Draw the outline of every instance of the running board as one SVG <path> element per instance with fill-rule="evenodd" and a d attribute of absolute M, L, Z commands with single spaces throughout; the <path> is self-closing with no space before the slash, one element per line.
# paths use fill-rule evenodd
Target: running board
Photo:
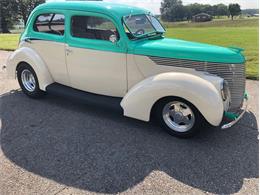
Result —
<path fill-rule="evenodd" d="M 58 83 L 55 83 L 48 85 L 46 88 L 47 93 L 53 94 L 55 95 L 73 99 L 84 102 L 89 103 L 106 105 L 118 107 L 118 105 L 121 109 L 120 104 L 122 98 L 95 94 L 79 90 L 72 88 Z"/>

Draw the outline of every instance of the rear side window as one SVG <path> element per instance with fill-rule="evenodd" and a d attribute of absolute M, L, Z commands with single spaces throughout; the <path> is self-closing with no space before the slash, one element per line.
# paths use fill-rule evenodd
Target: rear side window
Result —
<path fill-rule="evenodd" d="M 109 41 L 109 37 L 112 35 L 116 35 L 117 36 L 117 40 L 119 40 L 119 34 L 113 22 L 108 19 L 102 17 L 86 16 L 73 16 L 71 20 L 71 35 L 74 37 L 84 38 L 88 39 L 92 39 L 105 40 Z"/>
<path fill-rule="evenodd" d="M 59 35 L 64 35 L 64 25 L 65 19 L 64 15 L 60 14 L 56 14 L 52 13 L 53 14 L 42 14 L 37 17 L 34 23 L 34 25 L 33 27 L 35 32 L 40 32 Z"/>

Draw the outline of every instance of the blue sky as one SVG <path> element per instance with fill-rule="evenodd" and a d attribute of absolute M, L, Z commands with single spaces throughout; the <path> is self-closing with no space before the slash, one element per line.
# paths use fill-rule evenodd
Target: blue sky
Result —
<path fill-rule="evenodd" d="M 238 3 L 241 5 L 242 9 L 254 8 L 258 8 L 259 7 L 258 0 L 182 0 L 183 2 L 183 4 L 197 3 L 208 4 L 213 4 L 211 5 L 222 3 L 229 5 L 227 4 L 231 3 Z M 148 9 L 149 10 L 158 15 L 159 11 L 161 0 L 104 0 L 102 1 L 111 2 L 125 4 L 132 5 Z M 50 1 L 63 1 L 61 0 L 47 0 Z"/>

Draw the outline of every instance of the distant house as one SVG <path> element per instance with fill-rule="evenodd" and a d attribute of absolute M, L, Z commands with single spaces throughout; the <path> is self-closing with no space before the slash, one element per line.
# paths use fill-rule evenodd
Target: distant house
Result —
<path fill-rule="evenodd" d="M 204 22 L 211 21 L 212 20 L 212 16 L 206 13 L 200 13 L 198 14 L 193 16 L 192 18 L 192 22 Z"/>

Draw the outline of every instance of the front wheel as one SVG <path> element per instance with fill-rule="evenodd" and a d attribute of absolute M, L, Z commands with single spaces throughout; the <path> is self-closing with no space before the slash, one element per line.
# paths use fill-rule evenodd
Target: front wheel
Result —
<path fill-rule="evenodd" d="M 44 95 L 44 91 L 42 91 L 40 90 L 38 80 L 35 72 L 31 66 L 25 63 L 21 63 L 17 68 L 17 76 L 19 84 L 23 92 L 28 96 L 32 98 L 38 98 Z"/>
<path fill-rule="evenodd" d="M 194 136 L 199 130 L 203 125 L 206 122 L 200 112 L 196 109 L 196 107 L 189 102 L 181 98 L 165 98 L 158 102 L 155 109 L 155 113 L 160 124 L 168 133 L 174 136 L 180 137 L 184 138 Z"/>

